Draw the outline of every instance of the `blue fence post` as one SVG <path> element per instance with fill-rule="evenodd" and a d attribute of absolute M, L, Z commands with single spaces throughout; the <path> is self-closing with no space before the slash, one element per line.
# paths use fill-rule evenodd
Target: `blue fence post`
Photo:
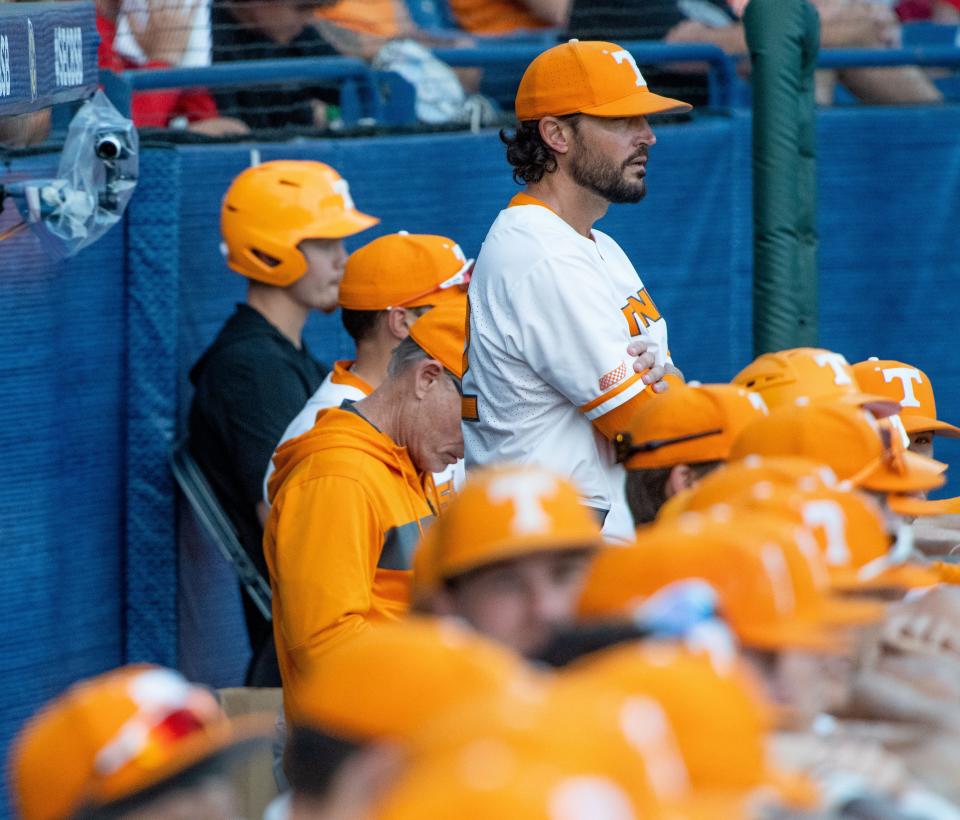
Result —
<path fill-rule="evenodd" d="M 175 667 L 177 660 L 177 567 L 175 490 L 167 459 L 175 436 L 177 416 L 177 333 L 179 308 L 180 202 L 179 158 L 175 149 L 147 149 L 141 157 L 141 185 L 130 205 L 127 217 L 127 378 L 126 382 L 127 412 L 125 467 L 126 479 L 125 576 L 125 645 L 127 662 L 148 661 Z"/>

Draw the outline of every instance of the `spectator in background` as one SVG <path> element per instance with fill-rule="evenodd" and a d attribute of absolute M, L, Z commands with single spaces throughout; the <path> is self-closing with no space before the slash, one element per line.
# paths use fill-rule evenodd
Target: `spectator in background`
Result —
<path fill-rule="evenodd" d="M 333 5 L 316 10 L 316 23 L 321 33 L 340 53 L 373 61 L 385 45 L 394 40 L 412 40 L 427 48 L 436 47 L 464 48 L 473 46 L 475 42 L 471 37 L 430 34 L 418 28 L 411 16 L 404 0 L 341 0 Z M 453 69 L 465 93 L 473 93 L 479 89 L 481 74 L 480 69 L 460 67 Z"/>
<path fill-rule="evenodd" d="M 183 67 L 206 66 L 210 64 L 211 41 L 210 22 L 210 0 L 121 0 L 114 50 L 138 63 L 146 62 L 148 51 L 152 58 Z M 147 29 L 151 30 L 146 39 L 143 32 Z"/>
<path fill-rule="evenodd" d="M 239 540 L 262 575 L 267 576 L 263 554 L 260 510 L 262 479 L 273 449 L 287 426 L 321 384 L 327 371 L 311 354 L 302 340 L 302 331 L 311 310 L 330 312 L 336 309 L 339 283 L 346 259 L 342 238 L 359 233 L 380 221 L 355 210 L 347 184 L 331 167 L 316 162 L 276 161 L 246 170 L 234 181 L 224 198 L 221 226 L 230 268 L 248 279 L 248 295 L 189 374 L 195 388 L 188 424 L 191 451 L 237 531 Z M 271 671 L 270 626 L 245 596 L 248 631 L 254 655 L 251 672 L 262 669 L 264 678 L 251 674 L 251 683 L 276 680 L 275 663 Z"/>
<path fill-rule="evenodd" d="M 189 5 L 182 10 L 163 8 L 163 14 L 147 10 L 143 26 L 135 32 L 147 60 L 140 64 L 114 50 L 121 0 L 97 0 L 97 26 L 100 39 L 98 54 L 99 67 L 118 72 L 139 68 L 161 68 L 171 66 L 182 53 L 189 35 L 188 14 L 192 14 L 193 6 Z M 134 93 L 132 100 L 131 116 L 137 127 L 165 128 L 174 126 L 210 136 L 242 135 L 250 131 L 241 120 L 230 117 L 220 117 L 214 99 L 204 89 L 172 89 L 158 91 Z"/>
<path fill-rule="evenodd" d="M 900 0 L 895 7 L 896 12 L 901 22 L 928 21 L 941 24 L 960 24 L 960 0 Z"/>
<path fill-rule="evenodd" d="M 214 0 L 211 11 L 213 54 L 213 62 L 335 56 L 337 52 L 313 25 L 315 10 L 334 4 L 337 0 Z M 334 88 L 308 87 L 298 82 L 279 86 L 275 84 L 261 88 L 226 90 L 217 93 L 217 100 L 222 110 L 240 117 L 253 128 L 280 129 L 291 125 L 312 128 L 324 128 L 333 118 L 327 108 L 338 101 L 338 94 Z"/>
<path fill-rule="evenodd" d="M 743 25 L 738 18 L 747 4 L 741 0 L 621 0 L 617 4 L 605 0 L 574 0 L 568 35 L 582 39 L 657 39 L 672 43 L 711 43 L 732 55 L 747 55 L 747 49 Z M 912 66 L 890 68 L 860 68 L 831 72 L 818 72 L 817 99 L 820 104 L 831 104 L 833 97 L 833 81 L 838 80 L 855 96 L 864 102 L 879 104 L 942 102 L 942 96 L 920 69 Z M 821 48 L 855 47 L 884 48 L 896 45 L 899 40 L 899 26 L 890 8 L 863 0 L 814 0 L 821 19 Z M 648 81 L 670 94 L 682 94 L 696 106 L 707 103 L 707 76 L 699 71 L 686 72 L 645 69 Z"/>
<path fill-rule="evenodd" d="M 450 0 L 450 7 L 457 22 L 464 29 L 474 34 L 489 35 L 503 35 L 519 31 L 555 28 L 563 27 L 566 23 L 571 5 L 570 0 Z"/>

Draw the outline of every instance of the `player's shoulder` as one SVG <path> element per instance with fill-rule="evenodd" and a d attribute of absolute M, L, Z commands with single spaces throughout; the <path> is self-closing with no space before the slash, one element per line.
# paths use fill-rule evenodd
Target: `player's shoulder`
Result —
<path fill-rule="evenodd" d="M 545 208 L 537 206 L 519 206 L 505 209 L 494 223 L 482 246 L 474 275 L 481 280 L 488 278 L 492 280 L 508 279 L 513 286 L 524 280 L 550 276 L 552 271 L 568 269 L 578 265 L 587 266 L 591 264 L 588 241 L 578 235 L 557 215 Z"/>
<path fill-rule="evenodd" d="M 486 241 L 497 240 L 502 237 L 512 239 L 519 237 L 534 245 L 552 245 L 559 239 L 563 243 L 576 238 L 568 224 L 549 208 L 537 205 L 522 205 L 509 207 L 502 210 L 491 227 Z"/>

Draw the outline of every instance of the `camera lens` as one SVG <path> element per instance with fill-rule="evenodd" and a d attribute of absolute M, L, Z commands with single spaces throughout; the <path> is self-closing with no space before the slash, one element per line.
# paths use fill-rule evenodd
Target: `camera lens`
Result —
<path fill-rule="evenodd" d="M 99 158 L 103 160 L 115 160 L 121 156 L 123 149 L 121 142 L 118 137 L 111 135 L 102 136 L 97 142 L 96 147 L 96 153 Z"/>

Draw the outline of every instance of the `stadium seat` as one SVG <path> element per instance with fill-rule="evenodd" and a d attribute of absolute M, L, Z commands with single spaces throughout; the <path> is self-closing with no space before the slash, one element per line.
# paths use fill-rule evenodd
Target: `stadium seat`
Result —
<path fill-rule="evenodd" d="M 184 438 L 171 452 L 170 464 L 177 484 L 190 505 L 204 532 L 208 535 L 224 557 L 233 567 L 239 581 L 266 620 L 272 620 L 270 585 L 261 575 L 240 543 L 232 524 L 220 505 L 213 491 L 189 450 L 189 442 Z"/>

